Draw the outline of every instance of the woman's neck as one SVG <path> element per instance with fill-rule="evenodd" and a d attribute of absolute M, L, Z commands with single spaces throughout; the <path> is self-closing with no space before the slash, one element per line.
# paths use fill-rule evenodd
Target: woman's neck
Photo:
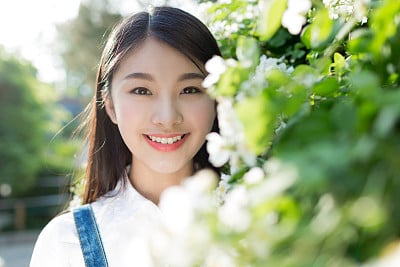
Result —
<path fill-rule="evenodd" d="M 178 185 L 186 178 L 192 175 L 193 171 L 193 166 L 188 166 L 176 172 L 172 173 L 160 173 L 149 168 L 143 165 L 138 162 L 132 164 L 129 175 L 130 182 L 135 189 L 146 198 L 150 200 L 157 205 L 158 205 L 162 192 L 166 189 L 171 186 Z"/>

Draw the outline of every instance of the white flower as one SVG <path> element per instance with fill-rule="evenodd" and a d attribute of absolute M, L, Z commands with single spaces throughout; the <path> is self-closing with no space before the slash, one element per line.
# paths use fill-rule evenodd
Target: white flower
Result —
<path fill-rule="evenodd" d="M 149 244 L 152 256 L 155 263 L 150 266 L 174 266 L 179 267 L 194 266 L 195 263 L 203 259 L 204 251 L 208 248 L 207 244 L 211 243 L 211 233 L 207 225 L 202 220 L 198 220 L 202 214 L 207 214 L 215 210 L 211 188 L 215 186 L 215 174 L 210 171 L 200 171 L 193 176 L 188 178 L 179 186 L 174 186 L 165 190 L 161 196 L 159 207 L 163 215 L 163 224 L 159 227 L 154 227 L 149 234 Z"/>
<path fill-rule="evenodd" d="M 229 183 L 231 176 L 224 174 L 222 174 L 218 186 L 215 191 L 215 205 L 218 206 L 219 206 L 225 202 L 226 195 L 232 186 Z"/>
<path fill-rule="evenodd" d="M 214 55 L 211 59 L 206 62 L 205 67 L 209 74 L 204 80 L 202 84 L 204 86 L 203 87 L 207 88 L 217 83 L 221 75 L 222 74 L 226 71 L 227 67 L 224 60 L 219 56 Z"/>
<path fill-rule="evenodd" d="M 312 4 L 310 0 L 289 0 L 288 3 L 288 8 L 294 11 L 299 14 L 305 14 L 311 9 L 312 5 Z"/>
<path fill-rule="evenodd" d="M 194 217 L 193 200 L 190 193 L 181 186 L 172 186 L 165 190 L 160 197 L 160 201 L 159 205 L 160 209 L 163 213 L 166 225 L 169 230 L 174 233 L 181 233 L 187 231 L 193 221 Z"/>
<path fill-rule="evenodd" d="M 208 139 L 207 148 L 209 155 L 209 160 L 214 166 L 219 167 L 223 166 L 230 158 L 232 159 L 236 157 L 232 154 L 235 150 L 236 146 L 244 141 L 243 127 L 237 117 L 235 112 L 233 108 L 232 99 L 226 98 L 219 98 L 218 101 L 217 112 L 218 110 L 218 119 L 220 131 L 220 134 L 216 133 L 209 133 L 206 138 Z"/>
<path fill-rule="evenodd" d="M 219 126 L 220 130 L 220 134 L 225 138 L 232 144 L 237 143 L 243 140 L 244 138 L 243 126 L 237 117 L 233 107 L 233 100 L 229 98 L 224 98 L 220 97 L 222 98 L 218 98 L 218 104 L 217 109 Z"/>
<path fill-rule="evenodd" d="M 211 133 L 207 135 L 207 149 L 209 153 L 209 160 L 215 167 L 220 167 L 229 161 L 232 173 L 236 172 L 240 166 L 244 163 L 249 166 L 255 165 L 256 161 L 256 157 L 246 146 L 245 138 L 243 126 L 239 119 L 238 119 L 233 107 L 233 99 L 229 98 L 219 98 L 217 108 L 220 133 Z"/>
<path fill-rule="evenodd" d="M 228 147 L 228 146 L 225 141 L 218 133 L 212 132 L 207 135 L 206 138 L 208 142 L 207 143 L 207 150 L 209 154 L 209 159 L 210 163 L 214 165 L 215 167 L 219 167 L 223 166 L 226 162 L 228 162 L 231 152 Z"/>
<path fill-rule="evenodd" d="M 294 70 L 292 66 L 288 67 L 286 65 L 283 61 L 284 59 L 283 57 L 279 58 L 277 58 L 267 57 L 266 55 L 262 55 L 260 58 L 260 62 L 256 69 L 256 73 L 267 73 L 274 69 L 278 69 L 285 72 L 289 74 L 290 73 Z"/>
<path fill-rule="evenodd" d="M 306 20 L 303 15 L 294 12 L 290 10 L 286 10 L 288 11 L 285 11 L 282 17 L 282 26 L 288 29 L 289 32 L 293 35 L 298 35 L 301 31 L 303 25 L 305 24 Z"/>
<path fill-rule="evenodd" d="M 217 179 L 216 174 L 210 170 L 203 170 L 196 173 L 195 175 L 184 180 L 181 185 L 169 187 L 161 194 L 159 206 L 163 213 L 166 225 L 169 230 L 174 233 L 180 233 L 187 230 L 193 222 L 196 212 L 207 210 L 213 208 L 213 196 L 210 194 L 215 187 Z"/>
<path fill-rule="evenodd" d="M 351 17 L 354 17 L 358 21 L 362 23 L 366 23 L 368 19 L 367 16 L 370 0 L 324 0 L 323 2 L 326 7 L 329 11 L 330 18 L 333 19 L 343 18 L 347 20 Z"/>
<path fill-rule="evenodd" d="M 215 186 L 217 181 L 217 177 L 216 173 L 210 170 L 205 169 L 197 172 L 193 176 L 186 179 L 182 182 L 182 186 L 190 193 L 194 196 L 201 196 L 201 195 L 211 191 L 211 189 L 216 187 Z"/>
<path fill-rule="evenodd" d="M 243 186 L 235 186 L 226 196 L 225 204 L 220 207 L 218 211 L 218 218 L 221 223 L 234 231 L 239 232 L 243 232 L 247 230 L 251 223 L 251 214 L 248 208 L 249 198 L 246 188 Z"/>
<path fill-rule="evenodd" d="M 248 172 L 244 174 L 243 179 L 246 184 L 255 184 L 261 182 L 265 175 L 263 169 L 259 167 L 252 167 Z"/>
<path fill-rule="evenodd" d="M 312 4 L 310 0 L 289 0 L 288 3 L 288 8 L 284 13 L 282 17 L 282 26 L 288 29 L 288 30 L 291 34 L 296 35 L 300 33 L 303 25 L 307 22 L 305 16 L 312 6 Z"/>

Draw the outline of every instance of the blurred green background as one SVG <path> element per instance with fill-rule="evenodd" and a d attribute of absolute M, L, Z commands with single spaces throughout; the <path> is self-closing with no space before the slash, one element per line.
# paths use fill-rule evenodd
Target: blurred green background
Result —
<path fill-rule="evenodd" d="M 114 1 L 100 0 L 78 1 L 49 1 L 45 0 L 35 1 L 0 1 L 0 32 L 0 233 L 18 230 L 41 229 L 52 217 L 65 208 L 71 198 L 70 187 L 74 182 L 81 168 L 85 164 L 84 155 L 85 149 L 81 134 L 75 132 L 80 120 L 79 115 L 91 97 L 97 66 L 106 37 L 112 26 L 125 14 L 138 11 L 148 5 L 142 1 Z"/>

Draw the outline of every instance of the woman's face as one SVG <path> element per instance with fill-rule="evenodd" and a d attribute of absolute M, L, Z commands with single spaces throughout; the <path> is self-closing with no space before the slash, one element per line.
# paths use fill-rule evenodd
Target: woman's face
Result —
<path fill-rule="evenodd" d="M 148 38 L 143 44 L 125 56 L 117 70 L 114 74 L 111 86 L 111 96 L 106 97 L 106 110 L 112 121 L 117 124 L 123 139 L 132 154 L 132 162 L 133 168 L 140 168 L 160 173 L 191 172 L 193 158 L 205 141 L 205 137 L 211 129 L 216 114 L 214 101 L 209 97 L 202 86 L 204 76 L 197 66 L 185 56 L 173 48 L 152 38 Z"/>

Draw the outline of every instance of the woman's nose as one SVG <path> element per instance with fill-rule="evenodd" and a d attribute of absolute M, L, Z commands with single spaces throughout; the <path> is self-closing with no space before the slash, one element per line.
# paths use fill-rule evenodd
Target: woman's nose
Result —
<path fill-rule="evenodd" d="M 183 116 L 181 112 L 180 108 L 176 100 L 169 97 L 160 97 L 158 101 L 156 101 L 152 118 L 152 122 L 155 124 L 163 126 L 165 128 L 170 128 L 174 126 L 183 122 Z"/>

